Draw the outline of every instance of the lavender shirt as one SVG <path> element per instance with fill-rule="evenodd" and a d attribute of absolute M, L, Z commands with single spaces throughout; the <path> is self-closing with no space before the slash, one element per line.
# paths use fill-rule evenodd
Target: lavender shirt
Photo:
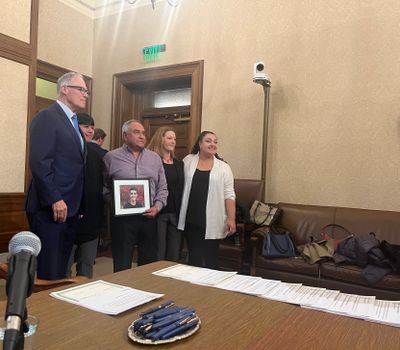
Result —
<path fill-rule="evenodd" d="M 122 147 L 108 152 L 104 157 L 104 195 L 109 196 L 112 192 L 113 184 L 113 180 L 144 178 L 150 178 L 150 185 L 151 205 L 156 207 L 161 210 L 166 205 L 168 194 L 167 185 L 164 170 L 160 156 L 154 152 L 144 148 L 136 159 L 128 147 L 125 143 Z"/>

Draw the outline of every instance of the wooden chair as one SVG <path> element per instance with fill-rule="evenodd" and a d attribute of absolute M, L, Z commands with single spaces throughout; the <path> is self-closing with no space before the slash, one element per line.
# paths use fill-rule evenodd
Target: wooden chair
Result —
<path fill-rule="evenodd" d="M 38 292 L 44 290 L 54 288 L 65 285 L 81 282 L 87 281 L 89 279 L 85 276 L 75 276 L 77 277 L 66 278 L 55 280 L 48 280 L 36 278 L 34 282 L 33 290 L 34 292 Z M 8 264 L 6 263 L 0 263 L 0 279 L 7 279 L 8 268 Z"/>
<path fill-rule="evenodd" d="M 250 272 L 251 254 L 250 235 L 251 231 L 255 228 L 254 224 L 246 223 L 241 224 L 237 224 L 237 233 L 233 236 L 228 237 L 221 242 L 219 250 L 219 259 L 220 269 L 225 270 L 237 271 L 242 273 L 249 274 Z M 255 200 L 262 200 L 263 194 L 263 180 L 235 179 L 234 185 L 236 196 L 236 201 L 249 211 L 254 201 Z"/>

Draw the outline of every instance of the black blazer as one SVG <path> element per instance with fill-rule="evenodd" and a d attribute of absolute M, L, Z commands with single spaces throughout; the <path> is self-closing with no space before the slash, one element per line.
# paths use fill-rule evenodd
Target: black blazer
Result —
<path fill-rule="evenodd" d="M 72 124 L 58 103 L 54 103 L 49 107 L 39 112 L 32 122 L 30 128 L 29 153 L 29 163 L 32 174 L 31 181 L 27 193 L 25 208 L 27 212 L 34 213 L 40 210 L 51 209 L 51 205 L 60 200 L 64 200 L 68 207 L 68 217 L 76 215 L 79 211 L 83 192 L 84 178 L 84 169 L 86 154 L 86 146 L 82 149 L 81 142 Z"/>
<path fill-rule="evenodd" d="M 84 214 L 80 222 L 77 232 L 76 243 L 82 243 L 96 239 L 103 224 L 104 218 L 104 204 L 102 190 L 103 192 L 103 158 L 107 151 L 101 148 L 98 144 L 91 142 L 87 143 L 87 160 L 85 170 L 84 201 Z"/>

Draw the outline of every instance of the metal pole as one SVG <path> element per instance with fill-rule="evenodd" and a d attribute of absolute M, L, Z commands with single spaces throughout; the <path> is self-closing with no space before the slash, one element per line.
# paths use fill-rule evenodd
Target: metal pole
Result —
<path fill-rule="evenodd" d="M 269 99 L 270 85 L 263 85 L 264 95 L 264 108 L 263 119 L 263 133 L 261 163 L 261 180 L 263 181 L 264 191 L 264 202 L 266 202 L 268 198 L 267 194 L 268 194 L 267 182 L 266 175 L 267 171 L 268 143 L 268 139 L 269 105 Z"/>

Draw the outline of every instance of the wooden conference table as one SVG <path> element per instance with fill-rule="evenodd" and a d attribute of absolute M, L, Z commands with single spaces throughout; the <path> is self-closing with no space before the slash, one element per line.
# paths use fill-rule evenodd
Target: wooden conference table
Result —
<path fill-rule="evenodd" d="M 39 318 L 40 322 L 34 348 L 49 350 L 57 349 L 86 350 L 152 348 L 151 345 L 136 344 L 127 337 L 127 328 L 137 317 L 139 312 L 155 306 L 166 300 L 174 300 L 177 305 L 194 307 L 202 322 L 199 332 L 188 338 L 174 343 L 157 346 L 162 349 L 252 349 L 400 349 L 400 330 L 396 328 L 341 316 L 306 309 L 296 306 L 209 287 L 205 287 L 154 275 L 150 273 L 175 264 L 170 262 L 163 261 L 101 277 L 101 279 L 147 291 L 166 294 L 163 298 L 130 310 L 117 316 L 109 316 L 61 301 L 49 296 L 49 290 L 33 294 L 28 300 L 28 311 Z M 0 306 L 3 316 L 6 303 L 2 302 Z"/>

